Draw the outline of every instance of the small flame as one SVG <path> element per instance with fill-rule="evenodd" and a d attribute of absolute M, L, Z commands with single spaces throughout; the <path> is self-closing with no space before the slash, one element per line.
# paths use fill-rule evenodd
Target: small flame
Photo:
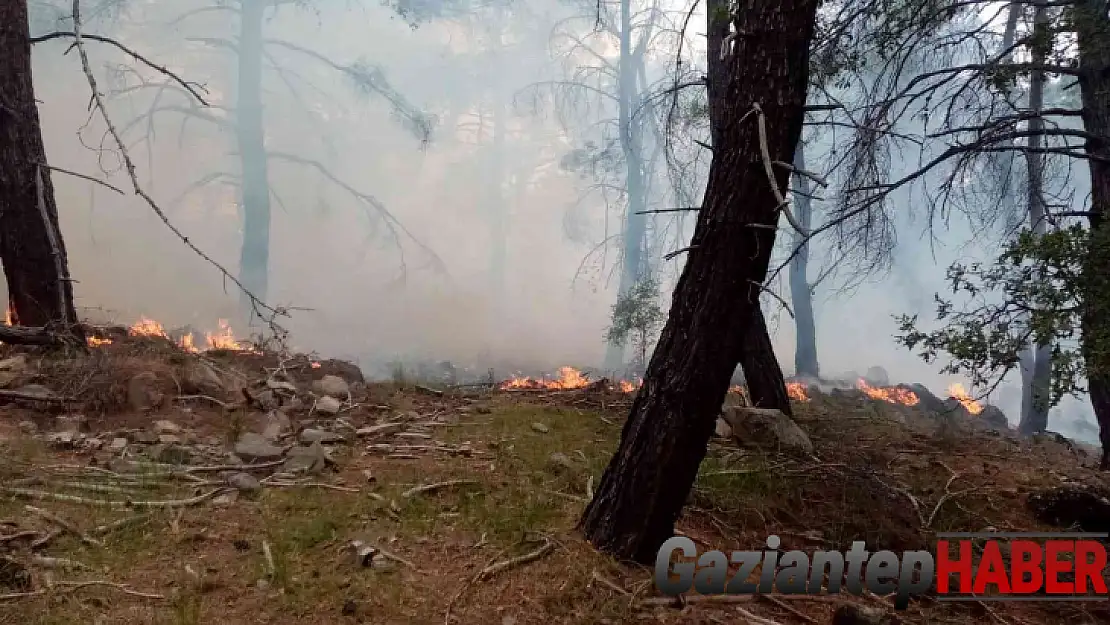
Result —
<path fill-rule="evenodd" d="M 625 380 L 620 380 L 618 383 L 618 387 L 621 393 L 631 393 L 637 390 L 642 384 L 642 379 L 638 384 Z"/>
<path fill-rule="evenodd" d="M 243 349 L 235 338 L 227 320 L 223 319 L 219 319 L 218 324 L 221 330 L 217 333 L 206 333 L 206 341 L 210 349 L 217 349 L 237 351 L 242 351 Z"/>
<path fill-rule="evenodd" d="M 151 319 L 141 316 L 139 320 L 130 327 L 129 332 L 132 336 L 144 336 L 169 338 L 162 324 Z"/>
<path fill-rule="evenodd" d="M 882 387 L 878 388 L 868 385 L 866 381 L 862 378 L 857 381 L 856 385 L 857 389 L 863 392 L 872 398 L 892 403 L 910 406 L 917 405 L 920 401 L 916 394 L 911 391 L 902 388 L 894 387 Z"/>
<path fill-rule="evenodd" d="M 953 398 L 960 402 L 967 411 L 973 415 L 978 414 L 983 411 L 983 406 L 972 398 L 960 383 L 954 383 L 948 387 L 947 391 L 950 398 Z"/>
<path fill-rule="evenodd" d="M 90 347 L 98 347 L 111 344 L 113 340 L 105 338 L 101 338 L 94 336 L 87 336 L 86 339 L 87 345 Z"/>
<path fill-rule="evenodd" d="M 315 361 L 310 363 L 311 368 L 316 369 L 320 368 L 322 366 L 320 362 L 315 362 Z"/>
<path fill-rule="evenodd" d="M 11 326 L 13 321 L 13 312 L 10 303 L 7 309 L 6 307 L 4 324 L 7 326 Z"/>
<path fill-rule="evenodd" d="M 560 368 L 558 376 L 556 380 L 535 379 L 528 377 L 515 377 L 502 383 L 500 388 L 504 390 L 513 389 L 542 389 L 561 390 L 581 388 L 589 384 L 588 376 L 583 374 L 573 367 L 566 366 Z"/>
<path fill-rule="evenodd" d="M 797 401 L 808 401 L 809 399 L 806 385 L 799 382 L 787 382 L 786 387 L 787 393 L 790 399 Z"/>

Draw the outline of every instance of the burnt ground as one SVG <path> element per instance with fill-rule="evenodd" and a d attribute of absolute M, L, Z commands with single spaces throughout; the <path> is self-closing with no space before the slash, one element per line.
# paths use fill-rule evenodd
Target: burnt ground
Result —
<path fill-rule="evenodd" d="M 134 339 L 92 350 L 88 355 L 49 356 L 3 347 L 0 376 L 3 389 L 56 394 L 47 399 L 7 396 L 0 412 L 0 623 L 47 624 L 459 623 L 480 625 L 754 622 L 738 609 L 781 624 L 825 623 L 843 603 L 888 609 L 891 599 L 875 596 L 757 597 L 743 603 L 664 606 L 643 603 L 656 594 L 648 568 L 620 564 L 597 553 L 574 532 L 575 522 L 618 439 L 631 396 L 609 391 L 507 392 L 479 387 L 435 390 L 407 381 L 365 385 L 349 364 L 226 352 L 189 355 L 157 340 Z M 848 393 L 796 404 L 797 422 L 814 441 L 816 458 L 801 460 L 714 439 L 678 530 L 708 549 L 757 549 L 770 533 L 783 537 L 782 549 L 846 548 L 854 539 L 892 550 L 928 548 L 936 531 L 1047 530 L 1026 508 L 1029 494 L 1066 482 L 1103 483 L 1087 459 L 1054 440 L 1026 441 Z M 1110 622 L 1105 603 L 942 603 L 925 597 L 897 616 L 905 623 L 982 623 L 1017 624 Z M 229 453 L 245 433 L 267 431 L 277 447 L 293 448 L 304 425 L 343 436 L 305 473 L 290 476 L 274 465 L 228 481 Z M 312 383 L 329 374 L 346 379 L 350 392 L 334 416 L 324 416 Z M 410 488 L 452 480 L 464 482 L 412 494 Z M 356 557 L 353 540 L 377 551 Z"/>

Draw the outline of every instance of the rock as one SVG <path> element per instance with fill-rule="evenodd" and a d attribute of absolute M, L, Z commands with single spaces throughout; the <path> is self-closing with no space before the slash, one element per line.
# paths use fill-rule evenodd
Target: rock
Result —
<path fill-rule="evenodd" d="M 534 431 L 541 433 L 548 433 L 549 429 L 547 425 L 539 422 L 534 422 L 531 426 Z"/>
<path fill-rule="evenodd" d="M 27 367 L 26 355 L 22 354 L 17 355 L 0 361 L 0 388 L 8 388 L 25 375 Z"/>
<path fill-rule="evenodd" d="M 1082 484 L 1067 484 L 1031 494 L 1027 501 L 1027 506 L 1037 520 L 1062 528 L 1076 528 L 1080 531 L 1104 533 L 1110 531 L 1110 489 Z"/>
<path fill-rule="evenodd" d="M 864 376 L 865 381 L 870 385 L 876 387 L 884 387 L 890 385 L 890 380 L 887 372 L 882 366 L 874 366 L 869 368 Z"/>
<path fill-rule="evenodd" d="M 553 452 L 549 457 L 547 463 L 553 473 L 577 472 L 578 467 L 569 456 L 560 452 Z"/>
<path fill-rule="evenodd" d="M 229 506 L 237 501 L 239 492 L 237 491 L 232 491 L 219 495 L 212 500 L 213 504 L 219 506 Z"/>
<path fill-rule="evenodd" d="M 342 378 L 335 375 L 326 375 L 319 379 L 314 381 L 312 386 L 313 390 L 317 395 L 324 396 L 330 396 L 334 398 L 344 400 L 348 397 L 350 390 L 349 384 Z"/>
<path fill-rule="evenodd" d="M 342 407 L 341 402 L 333 397 L 325 395 L 318 399 L 315 405 L 315 410 L 320 413 L 326 415 L 334 415 L 339 413 Z"/>
<path fill-rule="evenodd" d="M 179 436 L 172 434 L 159 434 L 158 437 L 158 443 L 164 445 L 176 445 L 181 444 L 182 440 Z"/>
<path fill-rule="evenodd" d="M 992 428 L 1001 429 L 1009 429 L 1010 425 L 1006 416 L 1001 409 L 993 405 L 985 405 L 978 417 L 982 424 Z"/>
<path fill-rule="evenodd" d="M 184 430 L 181 426 L 169 420 L 158 420 L 153 423 L 152 429 L 155 433 L 160 435 L 167 434 L 179 434 Z"/>
<path fill-rule="evenodd" d="M 241 435 L 234 448 L 234 454 L 246 462 L 262 462 L 278 460 L 283 456 L 283 449 L 273 445 L 261 435 L 253 432 L 246 432 Z"/>
<path fill-rule="evenodd" d="M 253 493 L 261 490 L 261 484 L 259 480 L 249 473 L 241 472 L 231 474 L 227 478 L 228 485 L 241 492 Z"/>
<path fill-rule="evenodd" d="M 193 457 L 193 451 L 187 447 L 177 444 L 165 444 L 151 448 L 150 455 L 156 461 L 167 464 L 182 465 L 190 463 Z"/>
<path fill-rule="evenodd" d="M 139 431 L 130 433 L 131 442 L 141 444 L 154 444 L 158 442 L 158 436 L 152 432 L 144 431 Z"/>
<path fill-rule="evenodd" d="M 82 415 L 66 415 L 56 417 L 55 422 L 56 429 L 63 431 L 79 432 L 88 431 L 88 427 L 87 418 Z"/>
<path fill-rule="evenodd" d="M 717 417 L 715 429 L 715 435 L 722 438 L 728 438 L 732 436 L 732 431 L 726 420 Z"/>
<path fill-rule="evenodd" d="M 62 431 L 60 432 L 55 432 L 47 436 L 47 442 L 54 447 L 61 449 L 67 449 L 73 447 L 78 437 L 77 433 L 70 431 Z"/>
<path fill-rule="evenodd" d="M 780 449 L 784 451 L 807 454 L 812 454 L 814 450 L 813 444 L 806 433 L 792 420 L 779 410 L 733 406 L 724 411 L 722 417 L 730 427 L 734 437 L 742 444 L 751 444 L 771 449 Z"/>
<path fill-rule="evenodd" d="M 193 361 L 185 370 L 182 384 L 184 392 L 190 394 L 201 394 L 217 396 L 227 393 L 227 387 L 221 376 L 209 365 L 202 361 Z"/>
<path fill-rule="evenodd" d="M 158 380 L 156 375 L 148 370 L 134 376 L 128 381 L 127 393 L 128 403 L 131 409 L 137 412 L 147 411 L 161 405 L 166 397 L 158 389 Z"/>
<path fill-rule="evenodd" d="M 321 472 L 334 463 L 319 442 L 315 442 L 307 447 L 296 447 L 290 450 L 283 466 L 283 471 L 294 473 L 304 472 L 313 474 Z"/>
<path fill-rule="evenodd" d="M 356 431 L 356 435 L 363 437 L 368 437 L 383 436 L 395 434 L 404 430 L 405 424 L 400 422 L 390 422 L 361 428 Z"/>
<path fill-rule="evenodd" d="M 266 380 L 266 385 L 268 389 L 275 391 L 283 391 L 295 395 L 299 389 L 291 382 L 283 380 L 278 380 L 270 378 Z"/>
<path fill-rule="evenodd" d="M 291 423 L 287 415 L 280 411 L 272 411 L 268 416 L 262 434 L 263 437 L 270 441 L 275 441 L 281 438 L 282 434 L 291 428 Z"/>
<path fill-rule="evenodd" d="M 26 420 L 20 422 L 18 426 L 21 432 L 27 435 L 32 435 L 37 434 L 38 428 L 34 421 Z"/>
<path fill-rule="evenodd" d="M 297 439 L 302 443 L 308 445 L 318 442 L 323 444 L 338 443 L 345 440 L 342 435 L 328 431 L 310 428 L 303 429 Z"/>
<path fill-rule="evenodd" d="M 127 448 L 128 442 L 127 438 L 121 437 L 117 437 L 112 439 L 112 440 L 108 447 L 108 451 L 112 452 L 117 454 L 122 452 Z"/>

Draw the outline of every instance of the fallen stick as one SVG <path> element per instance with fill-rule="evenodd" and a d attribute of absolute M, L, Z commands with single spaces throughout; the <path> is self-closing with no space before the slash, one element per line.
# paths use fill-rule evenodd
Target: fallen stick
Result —
<path fill-rule="evenodd" d="M 488 566 L 481 571 L 477 577 L 478 581 L 484 580 L 511 568 L 536 561 L 553 552 L 555 548 L 555 544 L 548 540 L 544 545 L 534 551 Z"/>
<path fill-rule="evenodd" d="M 72 570 L 89 571 L 93 570 L 91 566 L 78 561 L 66 558 L 41 556 L 36 555 L 32 557 L 32 563 L 43 568 L 53 569 Z"/>
<path fill-rule="evenodd" d="M 736 607 L 735 611 L 748 620 L 749 623 L 753 625 L 782 625 L 780 622 L 756 615 L 742 608 Z"/>
<path fill-rule="evenodd" d="M 185 469 L 185 473 L 221 472 L 222 471 L 247 471 L 267 469 L 279 466 L 285 463 L 285 459 L 280 460 L 255 464 L 232 464 L 220 465 L 196 466 Z"/>
<path fill-rule="evenodd" d="M 775 596 L 761 593 L 754 596 L 759 599 L 768 602 L 802 620 L 808 623 L 816 624 L 819 622 L 812 617 L 807 615 L 796 608 L 787 604 Z"/>
<path fill-rule="evenodd" d="M 153 518 L 153 514 L 147 513 L 121 519 L 104 525 L 97 526 L 90 532 L 95 535 L 104 535 L 121 528 Z"/>
<path fill-rule="evenodd" d="M 0 488 L 0 492 L 19 497 L 41 500 L 52 500 L 70 503 L 111 507 L 158 508 L 186 507 L 202 503 L 232 489 L 221 488 L 188 499 L 144 501 L 117 501 L 101 500 L 44 491 L 38 491 L 15 488 Z"/>
<path fill-rule="evenodd" d="M 79 399 L 62 396 L 48 396 L 11 390 L 0 389 L 0 399 L 9 399 L 15 401 L 42 402 L 47 403 L 76 403 L 80 401 Z"/>
<path fill-rule="evenodd" d="M 595 569 L 592 573 L 592 579 L 609 589 L 625 596 L 630 596 L 631 593 L 612 581 L 602 576 Z"/>
<path fill-rule="evenodd" d="M 424 485 L 414 487 L 407 490 L 402 493 L 402 498 L 410 498 L 413 496 L 447 488 L 464 485 L 476 485 L 479 483 L 474 480 L 458 479 L 460 480 L 452 480 Z"/>
<path fill-rule="evenodd" d="M 442 397 L 445 393 L 443 391 L 435 389 L 421 385 L 415 385 L 414 388 L 416 391 L 438 397 Z"/>
<path fill-rule="evenodd" d="M 42 548 L 62 534 L 62 530 L 55 529 L 31 543 L 30 548 L 32 550 L 37 550 Z"/>
<path fill-rule="evenodd" d="M 273 579 L 276 573 L 276 568 L 271 548 L 268 542 L 264 540 L 261 546 L 266 564 L 267 570 L 267 576 L 269 579 Z"/>
<path fill-rule="evenodd" d="M 32 538 L 40 536 L 40 532 L 28 530 L 9 535 L 0 535 L 0 545 L 27 538 Z"/>
<path fill-rule="evenodd" d="M 265 482 L 265 486 L 286 487 L 315 487 L 351 493 L 357 493 L 361 490 L 351 487 L 346 487 L 324 483 L 316 482 L 288 482 L 269 481 Z"/>
<path fill-rule="evenodd" d="M 51 512 L 29 505 L 25 505 L 24 509 L 33 514 L 37 515 L 69 532 L 80 539 L 83 543 L 99 547 L 104 547 L 104 543 L 98 540 L 92 538 L 80 530 L 70 522 Z"/>

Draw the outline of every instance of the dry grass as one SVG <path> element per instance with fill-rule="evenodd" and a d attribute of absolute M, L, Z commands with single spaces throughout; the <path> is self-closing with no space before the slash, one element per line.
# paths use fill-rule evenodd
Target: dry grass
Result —
<path fill-rule="evenodd" d="M 450 417 L 435 438 L 446 445 L 470 444 L 472 455 L 425 455 L 413 460 L 389 459 L 356 446 L 339 455 L 338 473 L 320 480 L 360 489 L 356 494 L 318 488 L 266 488 L 255 498 L 154 513 L 144 522 L 105 535 L 102 549 L 66 533 L 57 537 L 46 552 L 87 564 L 92 571 L 35 571 L 37 588 L 48 580 L 104 579 L 165 599 L 138 598 L 109 587 L 93 587 L 8 601 L 0 606 L 0 624 L 108 623 L 185 625 L 207 623 L 443 623 L 449 610 L 455 623 L 579 624 L 739 622 L 731 607 L 637 608 L 634 599 L 652 594 L 650 570 L 618 564 L 595 552 L 573 531 L 591 480 L 597 481 L 618 439 L 628 398 L 551 393 L 492 394 L 478 398 L 434 397 L 413 391 L 405 378 L 394 384 L 371 385 L 348 419 L 369 423 L 409 413 Z M 712 548 L 754 548 L 772 533 L 782 536 L 784 549 L 846 547 L 854 539 L 896 550 L 928 547 L 935 531 L 1039 528 L 1024 509 L 1024 497 L 1035 489 L 1060 483 L 1048 468 L 1078 480 L 1101 480 L 1056 444 L 1035 444 L 979 434 L 956 435 L 898 422 L 899 409 L 861 399 L 825 397 L 797 406 L 798 422 L 813 436 L 820 462 L 791 460 L 714 440 L 678 529 Z M 172 405 L 147 415 L 111 414 L 117 386 L 136 371 L 161 366 L 158 375 L 179 376 L 186 364 L 155 352 L 93 355 L 80 367 L 106 415 L 94 425 L 105 430 L 142 419 L 172 418 L 197 430 L 197 435 L 224 435 L 229 416 L 197 408 L 188 416 Z M 916 601 L 902 617 L 912 623 L 1062 623 L 1109 622 L 1105 607 L 1073 604 L 951 604 Z M 0 477 L 6 484 L 49 464 L 88 463 L 88 457 L 50 449 L 21 435 L 12 424 L 26 417 L 22 411 L 2 408 Z M 806 622 L 793 612 L 827 623 L 835 603 L 790 602 L 794 612 L 772 603 L 755 602 L 743 608 L 785 624 Z M 51 501 L 40 505 L 86 530 L 136 513 Z M 392 561 L 388 569 L 357 566 L 347 555 L 346 545 L 360 539 L 418 567 Z M 556 546 L 551 554 L 483 581 L 470 581 L 487 565 L 531 551 L 545 539 Z M 26 516 L 22 500 L 0 497 L 0 518 L 39 528 L 46 522 Z M 414 486 L 452 479 L 469 479 L 477 483 L 408 497 L 402 494 Z M 195 490 L 185 485 L 150 488 L 149 497 L 182 497 Z M 884 599 L 841 596 L 834 601 L 882 604 Z M 246 369 L 273 365 L 253 360 Z M 552 462 L 556 451 L 571 461 Z"/>

